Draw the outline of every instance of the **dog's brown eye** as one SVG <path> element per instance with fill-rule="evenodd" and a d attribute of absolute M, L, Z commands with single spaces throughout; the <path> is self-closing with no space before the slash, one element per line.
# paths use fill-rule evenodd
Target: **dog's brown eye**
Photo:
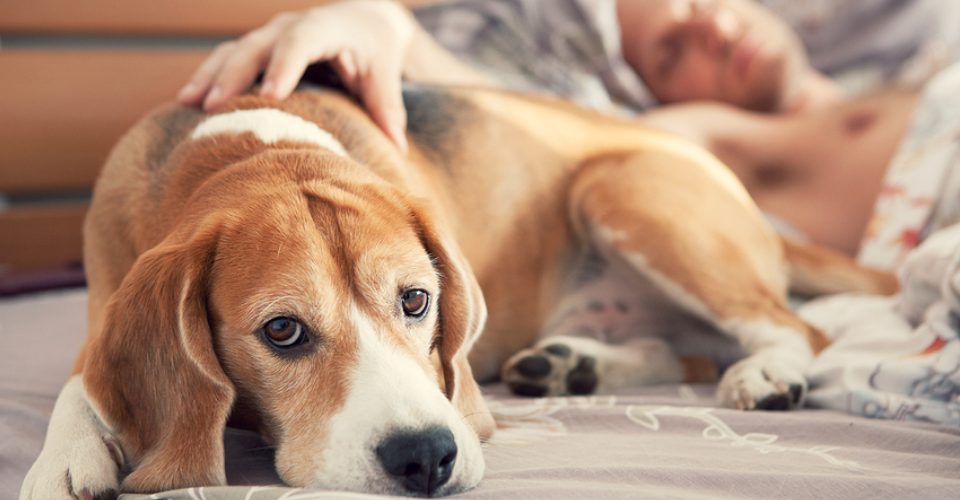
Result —
<path fill-rule="evenodd" d="M 400 297 L 402 308 L 405 316 L 417 319 L 424 317 L 429 308 L 429 294 L 425 291 L 421 289 L 411 289 L 403 292 Z"/>
<path fill-rule="evenodd" d="M 298 321 L 292 318 L 286 317 L 278 317 L 270 320 L 264 325 L 263 330 L 266 339 L 273 345 L 280 348 L 289 348 L 303 343 L 306 339 L 303 325 Z"/>

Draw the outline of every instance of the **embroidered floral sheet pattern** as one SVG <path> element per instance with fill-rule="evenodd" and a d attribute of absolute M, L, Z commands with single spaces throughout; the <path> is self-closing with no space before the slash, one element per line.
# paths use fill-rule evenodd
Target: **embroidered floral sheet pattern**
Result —
<path fill-rule="evenodd" d="M 485 389 L 502 428 L 486 449 L 487 473 L 480 487 L 457 498 L 513 498 L 772 498 L 953 498 L 960 489 L 960 429 L 951 426 L 869 419 L 834 411 L 808 410 L 786 413 L 747 413 L 713 408 L 712 387 L 675 385 L 628 391 L 620 395 L 588 398 L 514 399 L 499 386 Z M 69 374 L 70 366 L 84 335 L 86 294 L 81 290 L 0 302 L 0 499 L 15 498 L 27 469 L 38 454 L 55 397 Z M 267 485 L 277 483 L 270 450 L 254 434 L 230 430 L 226 439 L 230 483 L 261 485 L 181 490 L 159 494 L 153 498 L 257 500 L 329 498 L 373 498 L 367 495 L 307 491 Z M 123 499 L 143 499 L 151 496 L 125 495 Z"/>
<path fill-rule="evenodd" d="M 943 427 L 865 419 L 833 412 L 808 410 L 792 413 L 748 413 L 712 408 L 712 387 L 679 385 L 644 389 L 617 396 L 531 399 L 509 398 L 500 387 L 493 389 L 490 403 L 502 428 L 485 450 L 487 474 L 479 487 L 456 498 L 500 499 L 509 498 L 705 498 L 865 498 L 949 498 L 960 489 L 960 431 Z M 156 496 L 127 496 L 123 499 L 173 498 L 178 499 L 309 499 L 344 498 L 344 494 L 275 487 L 230 487 L 181 490 Z M 268 449 L 242 454 L 244 463 L 228 465 L 230 478 L 248 476 L 264 481 L 263 468 L 270 462 Z M 255 438 L 233 435 L 255 449 L 259 446 Z M 346 498 L 377 498 L 369 495 L 351 495 Z"/>
<path fill-rule="evenodd" d="M 960 221 L 960 111 L 960 61 L 940 72 L 926 84 L 914 112 L 908 132 L 901 142 L 887 172 L 857 258 L 861 264 L 882 269 L 898 269 L 919 242 L 927 238 L 935 232 Z"/>

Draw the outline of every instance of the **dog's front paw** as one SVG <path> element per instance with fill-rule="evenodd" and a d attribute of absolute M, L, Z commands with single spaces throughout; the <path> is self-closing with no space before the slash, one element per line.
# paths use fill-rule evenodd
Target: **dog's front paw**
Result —
<path fill-rule="evenodd" d="M 524 350 L 516 354 L 505 363 L 502 374 L 503 379 L 511 390 L 517 395 L 533 397 L 568 395 L 585 395 L 595 393 L 599 380 L 596 357 L 582 352 L 562 340 L 549 339 L 533 348 Z"/>
<path fill-rule="evenodd" d="M 732 366 L 724 373 L 718 388 L 718 398 L 724 406 L 745 410 L 759 409 L 764 410 L 790 410 L 801 406 L 807 390 L 806 380 L 799 371 L 774 359 L 754 356 L 740 361 Z"/>
<path fill-rule="evenodd" d="M 46 447 L 31 468 L 25 478 L 20 491 L 20 500 L 45 500 L 68 499 L 93 500 L 116 498 L 119 491 L 119 464 L 122 460 L 118 446 L 107 438 L 98 435 L 85 437 L 75 442 L 70 443 L 67 449 L 50 449 Z"/>
<path fill-rule="evenodd" d="M 45 448 L 26 476 L 21 488 L 20 499 L 95 499 L 116 498 L 119 491 L 119 464 L 123 461 L 118 446 L 107 438 L 98 435 L 83 438 L 70 444 L 69 449 L 54 450 Z"/>
<path fill-rule="evenodd" d="M 21 487 L 20 499 L 82 499 L 115 498 L 119 489 L 119 474 L 121 465 L 125 463 L 121 447 L 110 435 L 89 404 L 81 376 L 77 375 L 70 379 L 61 392 L 54 407 L 42 451 L 28 472 Z"/>

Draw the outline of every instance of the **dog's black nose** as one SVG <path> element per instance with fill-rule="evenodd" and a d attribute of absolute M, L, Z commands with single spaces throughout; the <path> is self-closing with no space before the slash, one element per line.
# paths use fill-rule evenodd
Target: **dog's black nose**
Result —
<path fill-rule="evenodd" d="M 394 477 L 408 492 L 430 496 L 449 480 L 457 457 L 457 447 L 453 435 L 449 429 L 441 427 L 432 427 L 423 431 L 405 432 L 392 435 L 383 441 L 376 449 L 377 456 L 386 472 Z"/>

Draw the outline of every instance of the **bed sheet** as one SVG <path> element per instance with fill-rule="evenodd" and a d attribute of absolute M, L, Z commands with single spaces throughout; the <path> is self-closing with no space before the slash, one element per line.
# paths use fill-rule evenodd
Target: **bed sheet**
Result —
<path fill-rule="evenodd" d="M 461 498 L 852 498 L 948 498 L 960 491 L 960 428 L 928 424 L 872 420 L 833 411 L 807 410 L 785 413 L 749 413 L 713 408 L 713 386 L 672 385 L 631 390 L 611 396 L 527 399 L 511 398 L 501 386 L 484 388 L 501 429 L 484 449 L 488 469 L 481 485 Z M 16 498 L 23 476 L 38 453 L 56 395 L 66 378 L 85 331 L 85 291 L 78 290 L 0 301 L 0 466 L 0 498 Z M 254 434 L 230 429 L 226 435 L 228 480 L 235 486 L 198 488 L 155 494 L 152 498 L 214 499 L 375 498 L 371 496 L 261 486 L 280 483 L 272 468 L 272 451 Z M 124 495 L 123 499 L 138 499 L 152 496 Z"/>

